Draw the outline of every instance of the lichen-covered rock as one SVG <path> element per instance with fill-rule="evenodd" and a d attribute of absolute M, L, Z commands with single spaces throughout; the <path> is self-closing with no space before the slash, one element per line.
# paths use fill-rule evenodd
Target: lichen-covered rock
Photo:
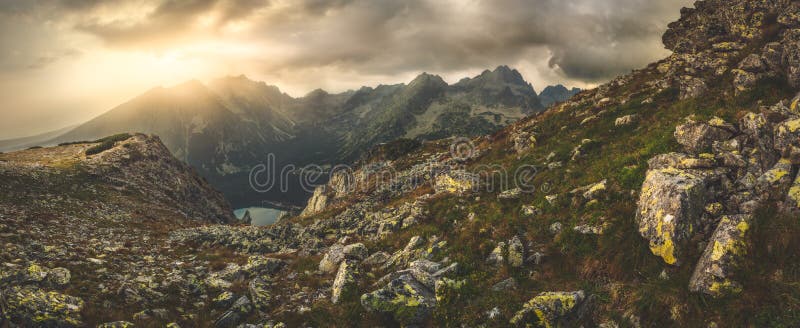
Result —
<path fill-rule="evenodd" d="M 725 129 L 711 125 L 705 122 L 697 122 L 691 121 L 684 124 L 677 126 L 674 135 L 675 139 L 688 151 L 695 153 L 700 153 L 709 150 L 715 141 L 723 141 L 732 137 L 732 133 Z"/>
<path fill-rule="evenodd" d="M 523 191 L 519 188 L 512 188 L 514 189 L 509 189 L 502 192 L 498 195 L 498 199 L 517 199 L 521 196 L 522 192 Z"/>
<path fill-rule="evenodd" d="M 785 203 L 785 207 L 788 211 L 792 212 L 796 212 L 800 211 L 800 173 L 798 173 L 794 181 L 787 194 L 786 202 Z"/>
<path fill-rule="evenodd" d="M 434 184 L 434 188 L 437 193 L 467 193 L 475 191 L 479 184 L 479 180 L 477 176 L 463 170 L 453 170 L 448 172 L 437 175 Z"/>
<path fill-rule="evenodd" d="M 363 307 L 369 311 L 379 312 L 390 315 L 396 320 L 404 326 L 417 325 L 424 323 L 429 317 L 436 304 L 436 300 L 434 292 L 418 281 L 411 274 L 405 274 L 393 280 L 386 286 L 373 292 L 365 294 L 361 296 L 361 303 Z"/>
<path fill-rule="evenodd" d="M 487 263 L 497 265 L 504 263 L 504 253 L 506 246 L 505 242 L 500 242 L 492 251 L 489 255 L 486 260 Z"/>
<path fill-rule="evenodd" d="M 357 278 L 359 273 L 358 266 L 358 262 L 351 260 L 343 260 L 340 265 L 336 276 L 332 286 L 331 300 L 333 304 L 337 304 L 342 296 L 354 291 L 354 290 L 357 285 Z"/>
<path fill-rule="evenodd" d="M 238 326 L 253 310 L 253 305 L 246 296 L 242 296 L 225 312 L 214 322 L 214 328 L 233 328 Z"/>
<path fill-rule="evenodd" d="M 583 291 L 575 291 L 573 292 L 543 292 L 538 295 L 524 304 L 523 308 L 514 315 L 510 322 L 511 326 L 520 327 L 566 327 L 579 326 L 582 320 L 586 318 L 592 303 L 588 300 Z"/>
<path fill-rule="evenodd" d="M 685 169 L 707 169 L 717 167 L 712 155 L 711 158 L 700 156 L 696 157 L 681 153 L 668 153 L 655 156 L 648 161 L 648 165 L 650 169 L 664 169 L 668 168 Z"/>
<path fill-rule="evenodd" d="M 377 251 L 379 252 L 374 253 L 365 259 L 362 263 L 363 265 L 368 266 L 375 266 L 383 264 L 391 257 L 388 253 L 381 251 Z"/>
<path fill-rule="evenodd" d="M 784 156 L 789 156 L 793 153 L 800 152 L 800 118 L 798 119 L 788 120 L 775 126 L 774 137 L 774 148 Z"/>
<path fill-rule="evenodd" d="M 731 279 L 733 272 L 741 261 L 746 252 L 747 247 L 745 238 L 750 227 L 752 217 L 748 215 L 723 216 L 690 278 L 689 289 L 696 292 L 702 292 L 717 297 L 741 291 L 741 285 Z"/>
<path fill-rule="evenodd" d="M 268 281 L 261 278 L 257 278 L 250 281 L 248 285 L 248 290 L 250 297 L 251 302 L 254 308 L 259 310 L 263 310 L 268 309 L 269 305 L 273 298 L 271 290 L 271 285 Z"/>
<path fill-rule="evenodd" d="M 272 275 L 282 269 L 286 264 L 286 262 L 282 260 L 263 256 L 264 255 L 255 255 L 248 257 L 248 262 L 243 268 L 251 277 L 255 276 L 264 275 Z"/>
<path fill-rule="evenodd" d="M 340 244 L 333 244 L 328 250 L 323 257 L 319 264 L 319 270 L 325 273 L 332 273 L 337 271 L 340 262 L 345 259 L 344 246 Z"/>
<path fill-rule="evenodd" d="M 46 281 L 51 287 L 56 288 L 62 288 L 66 286 L 70 282 L 71 276 L 70 271 L 65 268 L 59 267 L 50 270 L 47 274 Z"/>
<path fill-rule="evenodd" d="M 51 291 L 49 292 L 30 286 L 22 287 L 16 286 L 8 289 L 4 292 L 5 298 L 4 313 L 11 322 L 26 327 L 78 327 L 83 326 L 81 312 L 84 306 L 84 301 L 79 298 Z"/>
<path fill-rule="evenodd" d="M 769 198 L 771 196 L 782 199 L 791 186 L 792 180 L 792 163 L 787 159 L 781 159 L 776 164 L 757 179 L 756 184 L 756 190 L 766 196 L 765 198 Z"/>
<path fill-rule="evenodd" d="M 535 136 L 529 132 L 522 131 L 518 133 L 511 136 L 511 140 L 513 141 L 513 145 L 514 149 L 518 154 L 522 153 L 531 148 L 535 147 L 537 140 Z"/>
<path fill-rule="evenodd" d="M 680 262 L 681 249 L 699 225 L 701 216 L 703 214 L 708 192 L 707 187 L 714 174 L 708 171 L 690 170 L 682 170 L 674 168 L 648 170 L 638 201 L 637 219 L 640 234 L 649 241 L 649 245 L 652 252 L 663 259 L 667 264 L 676 265 Z"/>
<path fill-rule="evenodd" d="M 369 254 L 368 250 L 363 243 L 356 243 L 354 244 L 348 245 L 343 248 L 343 253 L 346 259 L 350 259 L 359 260 L 364 260 Z"/>
<path fill-rule="evenodd" d="M 678 87 L 680 91 L 679 99 L 687 99 L 696 98 L 701 96 L 705 94 L 708 90 L 707 85 L 703 79 L 689 76 L 684 76 L 678 79 Z"/>
<path fill-rule="evenodd" d="M 635 123 L 638 118 L 638 115 L 634 114 L 630 114 L 632 115 L 627 115 L 620 117 L 615 120 L 615 126 L 620 127 L 627 126 L 632 124 Z"/>
<path fill-rule="evenodd" d="M 520 267 L 524 264 L 525 256 L 525 251 L 524 246 L 522 242 L 518 236 L 514 236 L 508 243 L 508 257 L 507 261 L 510 266 L 516 268 Z"/>

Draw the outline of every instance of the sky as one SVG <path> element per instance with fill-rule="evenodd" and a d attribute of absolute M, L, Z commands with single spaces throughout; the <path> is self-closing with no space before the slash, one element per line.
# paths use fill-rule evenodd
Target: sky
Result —
<path fill-rule="evenodd" d="M 679 8 L 693 5 L 689 0 L 239 0 L 0 0 L 0 139 L 28 136 L 84 122 L 154 87 L 174 85 L 194 78 L 205 82 L 218 77 L 243 75 L 271 84 L 296 97 L 318 88 L 336 93 L 366 85 L 405 83 L 423 71 L 440 75 L 450 83 L 502 64 L 517 68 L 538 92 L 545 86 L 559 83 L 586 89 L 669 55 L 660 41 L 668 23 L 679 18 Z"/>

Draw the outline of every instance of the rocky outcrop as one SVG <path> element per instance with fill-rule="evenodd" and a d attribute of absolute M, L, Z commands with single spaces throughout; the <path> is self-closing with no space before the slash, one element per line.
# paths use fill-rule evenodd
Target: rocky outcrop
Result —
<path fill-rule="evenodd" d="M 745 113 L 736 126 L 717 118 L 704 122 L 691 121 L 677 127 L 675 136 L 688 153 L 672 153 L 657 156 L 649 161 L 650 167 L 640 193 L 637 216 L 640 234 L 648 240 L 651 251 L 667 263 L 676 265 L 685 261 L 685 249 L 692 246 L 689 241 L 699 238 L 709 241 L 695 268 L 689 284 L 691 290 L 708 294 L 717 297 L 740 291 L 741 287 L 732 276 L 745 255 L 748 244 L 747 235 L 754 211 L 768 202 L 778 202 L 785 211 L 794 211 L 797 207 L 798 162 L 790 156 L 800 144 L 800 135 L 795 134 L 798 117 L 782 102 L 771 107 L 763 107 L 761 113 Z"/>
<path fill-rule="evenodd" d="M 300 216 L 307 216 L 311 215 L 316 214 L 324 210 L 327 204 L 328 200 L 328 195 L 326 195 L 326 186 L 322 185 L 315 188 L 314 192 L 311 197 L 308 201 L 306 206 L 302 212 L 301 212 Z"/>

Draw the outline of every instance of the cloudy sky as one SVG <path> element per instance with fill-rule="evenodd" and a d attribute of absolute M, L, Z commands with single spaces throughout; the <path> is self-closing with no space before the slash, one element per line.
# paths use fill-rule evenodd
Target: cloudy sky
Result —
<path fill-rule="evenodd" d="M 547 84 L 563 83 L 570 86 L 589 87 L 668 55 L 659 40 L 668 23 L 679 16 L 679 7 L 692 5 L 689 0 L 241 0 L 0 0 L 0 139 L 40 133 L 85 121 L 155 86 L 168 86 L 193 78 L 206 81 L 216 77 L 241 74 L 272 84 L 297 97 L 318 87 L 335 92 L 372 84 L 407 82 L 422 71 L 441 75 L 450 82 L 502 64 L 518 68 L 539 92 Z"/>

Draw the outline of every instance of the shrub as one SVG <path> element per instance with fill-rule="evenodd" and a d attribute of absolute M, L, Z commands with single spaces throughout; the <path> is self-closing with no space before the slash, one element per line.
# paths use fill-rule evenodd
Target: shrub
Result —
<path fill-rule="evenodd" d="M 128 133 L 124 133 L 111 136 L 96 140 L 94 142 L 99 144 L 90 148 L 86 150 L 85 154 L 88 156 L 101 153 L 114 147 L 117 142 L 123 141 L 128 139 L 133 136 Z"/>

